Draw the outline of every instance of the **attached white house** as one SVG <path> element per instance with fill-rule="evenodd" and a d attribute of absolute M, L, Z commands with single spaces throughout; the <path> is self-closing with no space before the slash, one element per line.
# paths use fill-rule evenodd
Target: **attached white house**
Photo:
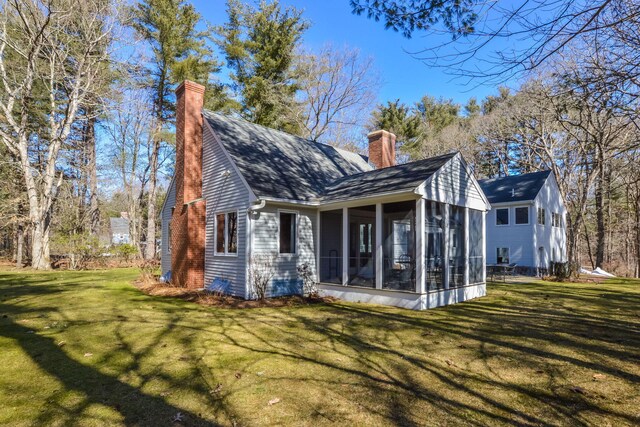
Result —
<path fill-rule="evenodd" d="M 203 87 L 187 81 L 178 88 L 176 172 L 162 210 L 162 273 L 180 285 L 198 288 L 213 286 L 226 293 L 248 299 L 255 297 L 252 281 L 255 271 L 266 263 L 272 273 L 268 291 L 269 297 L 302 292 L 297 266 L 309 265 L 321 294 L 346 300 L 385 304 L 414 309 L 424 309 L 463 301 L 486 295 L 484 225 L 490 205 L 460 154 L 454 153 L 400 165 L 395 165 L 395 136 L 383 130 L 369 134 L 369 158 L 254 124 L 242 119 L 202 110 Z"/>
<path fill-rule="evenodd" d="M 554 174 L 549 170 L 532 173 L 481 180 L 480 184 L 492 207 L 487 216 L 486 243 L 487 264 L 517 264 L 519 271 L 532 274 L 545 273 L 549 268 L 551 262 L 566 262 L 566 209 Z"/>

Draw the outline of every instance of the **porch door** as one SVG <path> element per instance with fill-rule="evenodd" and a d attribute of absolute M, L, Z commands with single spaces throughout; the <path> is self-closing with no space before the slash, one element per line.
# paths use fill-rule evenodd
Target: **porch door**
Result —
<path fill-rule="evenodd" d="M 349 250 L 350 254 L 349 267 L 349 283 L 356 285 L 367 286 L 374 285 L 375 271 L 375 219 L 363 218 L 353 218 L 350 223 Z"/>

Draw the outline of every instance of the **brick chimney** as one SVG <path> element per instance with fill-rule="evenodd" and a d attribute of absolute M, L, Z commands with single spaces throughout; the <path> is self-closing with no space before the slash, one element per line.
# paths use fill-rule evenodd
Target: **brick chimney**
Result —
<path fill-rule="evenodd" d="M 180 286 L 191 288 L 202 288 L 204 283 L 205 230 L 206 222 L 206 206 L 202 196 L 203 119 L 202 114 L 204 99 L 204 86 L 185 80 L 176 90 L 177 103 L 176 110 L 176 156 L 175 173 L 176 199 L 171 221 L 171 248 L 172 282 Z"/>
<path fill-rule="evenodd" d="M 369 143 L 369 161 L 378 169 L 396 165 L 396 157 L 395 148 L 396 138 L 395 134 L 389 132 L 384 130 L 378 130 L 373 132 L 372 132 L 367 135 Z"/>

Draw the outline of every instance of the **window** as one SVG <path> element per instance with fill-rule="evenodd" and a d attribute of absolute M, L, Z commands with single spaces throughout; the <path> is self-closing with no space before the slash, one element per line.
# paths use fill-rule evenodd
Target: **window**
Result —
<path fill-rule="evenodd" d="M 507 208 L 503 208 L 501 209 L 497 209 L 496 212 L 496 225 L 508 225 L 509 223 L 509 209 Z"/>
<path fill-rule="evenodd" d="M 509 262 L 509 248 L 497 248 L 497 263 L 500 264 L 508 264 Z"/>
<path fill-rule="evenodd" d="M 545 209 L 543 208 L 538 208 L 537 211 L 537 220 L 538 224 L 543 225 L 545 225 L 546 220 L 545 216 L 546 217 Z"/>
<path fill-rule="evenodd" d="M 220 213 L 215 215 L 216 221 L 215 250 L 216 254 L 237 254 L 237 212 L 231 212 L 227 213 Z"/>
<path fill-rule="evenodd" d="M 552 226 L 555 227 L 561 227 L 561 215 L 558 213 L 552 213 Z"/>
<path fill-rule="evenodd" d="M 516 207 L 515 210 L 515 223 L 518 224 L 523 225 L 529 224 L 529 208 L 527 207 Z"/>
<path fill-rule="evenodd" d="M 232 212 L 227 214 L 227 253 L 237 253 L 237 212 Z"/>
<path fill-rule="evenodd" d="M 289 212 L 279 212 L 279 254 L 296 254 L 296 242 L 297 238 L 296 234 L 297 226 L 297 214 Z"/>
<path fill-rule="evenodd" d="M 225 214 L 216 214 L 216 253 L 225 253 L 225 232 L 224 234 L 225 226 Z"/>

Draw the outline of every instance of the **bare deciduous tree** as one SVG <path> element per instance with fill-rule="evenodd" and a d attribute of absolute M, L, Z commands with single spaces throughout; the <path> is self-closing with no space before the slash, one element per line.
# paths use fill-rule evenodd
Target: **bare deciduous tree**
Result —
<path fill-rule="evenodd" d="M 362 128 L 366 123 L 364 122 L 366 115 L 375 105 L 376 98 L 381 82 L 375 71 L 373 57 L 363 57 L 358 50 L 346 47 L 340 49 L 327 45 L 317 53 L 302 51 L 297 57 L 296 71 L 299 79 L 301 112 L 300 119 L 304 136 L 312 140 L 336 141 L 336 134 L 344 134 L 346 128 Z"/>
<path fill-rule="evenodd" d="M 119 26 L 119 9 L 116 3 L 100 0 L 75 1 L 31 0 L 5 0 L 0 7 L 0 139 L 14 157 L 18 159 L 24 179 L 28 198 L 28 207 L 32 238 L 32 266 L 37 269 L 50 269 L 49 254 L 51 216 L 58 189 L 64 176 L 58 169 L 60 151 L 67 142 L 80 108 L 87 108 L 91 103 L 101 99 L 101 94 L 96 93 L 96 83 L 110 58 L 109 46 Z M 38 115 L 46 117 L 46 128 L 34 132 L 28 124 Z M 34 158 L 34 150 L 40 151 L 40 155 Z"/>

